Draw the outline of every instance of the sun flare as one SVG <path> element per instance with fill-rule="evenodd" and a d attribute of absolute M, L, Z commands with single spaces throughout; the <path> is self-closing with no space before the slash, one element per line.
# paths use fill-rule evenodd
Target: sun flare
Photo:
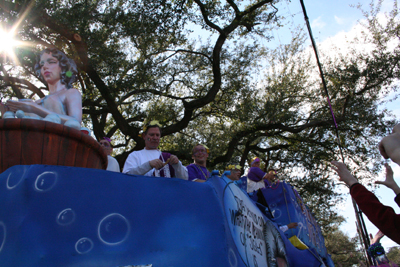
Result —
<path fill-rule="evenodd" d="M 0 53 L 4 53 L 3 52 L 9 55 L 12 55 L 14 47 L 18 45 L 18 42 L 14 39 L 14 35 L 13 32 L 7 32 L 1 29 L 0 30 Z"/>

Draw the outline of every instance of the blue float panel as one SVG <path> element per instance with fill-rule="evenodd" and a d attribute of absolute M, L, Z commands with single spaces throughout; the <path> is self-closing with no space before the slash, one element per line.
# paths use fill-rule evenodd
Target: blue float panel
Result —
<path fill-rule="evenodd" d="M 246 193 L 225 177 L 214 176 L 205 183 L 197 183 L 171 178 L 134 176 L 100 170 L 59 166 L 32 165 L 28 166 L 15 166 L 0 174 L 0 262 L 2 267 L 35 266 L 108 267 L 146 265 L 167 267 L 208 266 L 228 267 L 257 266 L 278 266 L 279 258 L 285 260 L 291 266 L 321 266 L 317 259 L 308 251 L 301 251 L 293 247 L 276 225 L 265 217 Z"/>
<path fill-rule="evenodd" d="M 266 201 L 267 201 L 268 205 L 274 216 L 274 221 L 280 225 L 286 225 L 292 222 L 298 222 L 298 227 L 289 230 L 284 234 L 289 238 L 295 235 L 315 253 L 317 253 L 320 257 L 324 259 L 329 266 L 333 266 L 331 259 L 327 252 L 320 227 L 298 193 L 291 185 L 284 182 L 279 182 L 269 187 L 265 188 L 261 190 Z"/>

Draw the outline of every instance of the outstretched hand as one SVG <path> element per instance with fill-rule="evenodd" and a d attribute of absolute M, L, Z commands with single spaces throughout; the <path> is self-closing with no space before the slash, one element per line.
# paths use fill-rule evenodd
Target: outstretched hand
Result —
<path fill-rule="evenodd" d="M 376 184 L 381 184 L 386 186 L 390 188 L 391 188 L 396 184 L 393 178 L 393 171 L 389 164 L 385 163 L 386 173 L 386 177 L 385 181 L 375 181 Z"/>
<path fill-rule="evenodd" d="M 386 173 L 386 179 L 383 181 L 375 181 L 376 184 L 381 184 L 386 186 L 394 191 L 395 191 L 396 195 L 400 193 L 400 189 L 396 183 L 393 177 L 393 171 L 389 164 L 385 163 Z"/>
<path fill-rule="evenodd" d="M 39 111 L 39 105 L 35 102 L 31 100 L 32 101 L 18 101 L 8 100 L 6 103 L 9 109 L 10 110 L 14 112 L 21 110 L 25 112 L 32 113 L 36 113 L 34 114 L 41 113 Z M 38 114 L 39 116 L 42 114 Z"/>
<path fill-rule="evenodd" d="M 349 187 L 354 184 L 358 182 L 356 178 L 351 174 L 344 163 L 336 161 L 332 161 L 331 164 L 335 166 L 330 167 L 335 171 L 336 171 L 339 176 L 339 180 L 345 182 Z"/>
<path fill-rule="evenodd" d="M 373 238 L 371 233 L 370 236 L 370 241 L 371 245 L 377 243 L 381 242 L 380 241 L 384 236 L 383 232 L 380 229 L 375 235 Z"/>

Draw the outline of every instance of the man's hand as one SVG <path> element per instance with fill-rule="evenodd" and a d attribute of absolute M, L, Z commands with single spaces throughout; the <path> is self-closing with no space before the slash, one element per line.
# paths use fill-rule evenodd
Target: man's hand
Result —
<path fill-rule="evenodd" d="M 174 165 L 174 164 L 178 164 L 179 162 L 179 160 L 177 156 L 173 155 L 171 155 L 169 159 L 169 164 Z"/>
<path fill-rule="evenodd" d="M 150 166 L 153 168 L 157 169 L 157 170 L 163 167 L 164 165 L 164 163 L 159 159 L 156 159 L 149 161 Z"/>
<path fill-rule="evenodd" d="M 330 163 L 336 167 L 330 167 L 335 171 L 336 171 L 339 176 L 339 180 L 345 182 L 349 187 L 354 184 L 358 182 L 356 178 L 350 173 L 345 164 L 340 162 L 334 161 L 333 161 Z"/>
<path fill-rule="evenodd" d="M 394 191 L 396 195 L 400 193 L 400 189 L 396 183 L 393 177 L 393 171 L 389 164 L 385 163 L 386 173 L 386 177 L 385 181 L 375 181 L 376 184 L 381 184 L 386 186 Z"/>
<path fill-rule="evenodd" d="M 297 222 L 294 222 L 290 223 L 287 225 L 288 229 L 296 228 L 298 225 L 298 223 Z"/>

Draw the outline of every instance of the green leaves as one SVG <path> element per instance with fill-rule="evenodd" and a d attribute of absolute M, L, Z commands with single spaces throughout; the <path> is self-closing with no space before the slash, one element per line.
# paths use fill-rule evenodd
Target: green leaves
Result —
<path fill-rule="evenodd" d="M 327 248 L 328 253 L 330 254 L 335 265 L 341 266 L 352 266 L 364 261 L 364 257 L 363 252 L 361 248 L 358 243 L 357 237 L 350 238 L 347 234 L 339 230 L 336 230 L 326 234 L 325 239 L 325 244 Z"/>

